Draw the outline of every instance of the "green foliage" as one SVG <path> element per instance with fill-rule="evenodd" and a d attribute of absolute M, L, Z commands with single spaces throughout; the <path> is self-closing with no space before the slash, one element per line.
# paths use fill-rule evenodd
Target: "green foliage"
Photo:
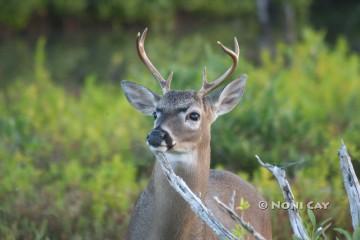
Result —
<path fill-rule="evenodd" d="M 239 239 L 244 239 L 244 237 L 248 234 L 247 230 L 244 229 L 240 224 L 236 224 L 234 230 L 233 228 L 232 233 Z M 241 197 L 239 204 L 236 206 L 236 210 L 238 210 L 243 214 L 250 206 L 249 202 L 245 199 Z"/>
<path fill-rule="evenodd" d="M 334 220 L 334 225 L 340 225 L 344 227 L 349 225 L 348 210 L 348 204 L 343 189 L 337 154 L 341 137 L 349 144 L 355 167 L 360 156 L 359 122 L 360 114 L 356 109 L 360 109 L 360 101 L 359 97 L 360 85 L 359 79 L 360 73 L 359 56 L 349 53 L 344 39 L 340 39 L 333 50 L 324 45 L 323 34 L 305 30 L 302 43 L 290 48 L 284 45 L 278 45 L 276 57 L 272 58 L 269 54 L 264 53 L 261 67 L 248 70 L 250 76 L 248 89 L 241 109 L 231 125 L 220 126 L 219 129 L 229 129 L 219 140 L 213 139 L 220 144 L 226 138 L 228 142 L 239 142 L 239 144 L 228 144 L 220 159 L 229 159 L 232 166 L 239 162 L 239 168 L 248 169 L 254 169 L 255 161 L 253 155 L 259 153 L 265 161 L 283 165 L 292 178 L 291 184 L 293 188 L 296 199 L 303 202 L 314 201 L 330 201 L 330 209 L 315 212 L 318 218 L 323 219 L 336 216 Z M 277 201 L 283 199 L 279 196 L 278 185 L 269 183 L 269 176 L 256 172 L 254 178 L 257 186 L 263 188 L 269 199 Z M 276 232 L 284 229 L 284 225 L 280 224 L 273 227 L 282 226 Z M 273 218 L 277 220 L 282 213 L 277 213 Z M 241 161 L 236 161 L 236 156 L 241 156 Z M 216 145 L 220 149 L 225 147 Z M 279 239 L 286 236 L 279 235 Z M 229 154 L 233 151 L 234 155 Z"/>
<path fill-rule="evenodd" d="M 346 238 L 346 240 L 356 240 L 360 239 L 360 227 L 357 227 L 352 234 L 346 230 L 345 230 L 341 228 L 335 228 L 334 231 L 335 231 Z M 337 236 L 336 239 L 339 239 Z"/>
<path fill-rule="evenodd" d="M 48 2 L 48 6 L 50 6 L 55 9 L 56 9 L 57 14 L 62 15 L 73 15 L 80 14 L 84 13 L 88 4 L 87 0 L 78 0 L 74 1 L 62 0 L 47 0 L 49 1 L 44 1 L 45 3 Z"/>
<path fill-rule="evenodd" d="M 360 239 L 360 226 L 359 226 L 354 230 L 353 235 L 353 239 Z"/>
<path fill-rule="evenodd" d="M 8 26 L 18 29 L 23 29 L 30 21 L 32 17 L 42 17 L 52 19 L 64 19 L 68 18 L 77 19 L 84 22 L 97 20 L 123 24 L 144 22 L 151 23 L 155 26 L 163 25 L 162 27 L 172 25 L 177 21 L 177 17 L 184 13 L 196 16 L 212 18 L 216 17 L 221 18 L 246 18 L 255 24 L 257 23 L 256 12 L 256 1 L 248 0 L 239 1 L 223 0 L 215 0 L 211 1 L 203 0 L 153 0 L 149 1 L 143 0 L 133 0 L 129 1 L 119 0 L 95 1 L 91 0 L 78 0 L 74 1 L 62 0 L 35 0 L 13 1 L 0 0 L 0 22 Z M 309 4 L 310 0 L 304 1 L 294 1 L 292 4 L 295 11 L 300 20 L 305 17 L 309 10 Z M 275 1 L 272 5 L 272 8 L 282 12 L 283 3 Z"/>
<path fill-rule="evenodd" d="M 307 209 L 307 211 L 308 217 L 310 221 L 312 226 L 315 228 L 316 226 L 316 218 L 312 210 L 311 209 Z"/>
<path fill-rule="evenodd" d="M 346 240 L 355 240 L 359 239 L 359 228 L 354 231 L 353 235 L 349 232 L 341 228 L 335 228 L 334 231 L 338 232 L 341 236 L 345 237 Z M 338 237 L 335 239 L 339 239 Z"/>
<path fill-rule="evenodd" d="M 240 224 L 236 224 L 234 229 L 232 230 L 232 234 L 239 239 L 244 239 L 244 238 L 248 233 Z"/>
<path fill-rule="evenodd" d="M 256 12 L 256 2 L 254 1 L 248 0 L 235 2 L 230 0 L 222 0 L 224 1 L 216 0 L 212 1 L 200 0 L 193 1 L 189 0 L 183 1 L 177 1 L 178 6 L 183 9 L 190 12 L 205 13 L 210 14 L 213 16 L 236 16 L 253 13 Z"/>
<path fill-rule="evenodd" d="M 42 0 L 31 0 L 23 1 L 19 0 L 9 1 L 4 0 L 0 1 L 0 22 L 12 26 L 16 28 L 21 28 L 25 27 L 25 26 L 29 20 L 32 14 L 37 12 L 43 4 L 45 2 Z"/>
<path fill-rule="evenodd" d="M 247 210 L 250 206 L 249 202 L 243 198 L 241 198 L 240 201 L 239 205 L 235 208 L 238 210 L 243 211 Z"/>
<path fill-rule="evenodd" d="M 81 86 L 62 85 L 54 80 L 54 73 L 64 71 L 61 76 L 67 78 L 67 72 L 75 71 L 72 67 L 73 62 L 90 57 L 82 49 L 77 52 L 65 51 L 63 59 L 57 58 L 50 63 L 46 55 L 44 38 L 37 42 L 33 69 L 17 73 L 14 81 L 9 82 L 0 92 L 0 235 L 7 239 L 41 236 L 42 238 L 91 239 L 118 238 L 123 235 L 132 205 L 145 179 L 138 176 L 149 176 L 152 160 L 151 154 L 145 148 L 144 139 L 151 126 L 151 120 L 134 111 L 125 99 L 119 87 L 101 79 L 90 69 Z M 260 168 L 253 155 L 259 154 L 264 161 L 282 165 L 287 168 L 296 199 L 303 201 L 330 201 L 330 208 L 325 211 L 316 211 L 310 219 L 324 219 L 335 216 L 334 225 L 346 229 L 350 226 L 347 210 L 348 204 L 344 194 L 336 152 L 341 138 L 345 140 L 354 160 L 354 166 L 358 172 L 360 153 L 360 112 L 355 110 L 360 109 L 360 57 L 355 54 L 350 54 L 345 41 L 341 38 L 333 49 L 324 44 L 324 34 L 306 30 L 300 42 L 293 46 L 278 44 L 274 56 L 267 52 L 262 52 L 260 65 L 254 66 L 242 58 L 237 76 L 242 72 L 250 75 L 244 99 L 238 108 L 215 123 L 212 132 L 212 165 L 229 169 L 251 180 L 271 201 L 282 201 L 282 196 L 276 183 L 266 169 Z M 160 38 L 150 40 L 147 47 L 154 62 L 163 73 L 170 69 L 175 71 L 173 86 L 178 89 L 199 88 L 201 69 L 206 60 L 209 79 L 213 79 L 229 65 L 229 59 L 198 36 L 190 36 L 178 40 L 176 48 L 171 48 L 172 43 Z M 111 69 L 121 67 L 127 68 L 120 77 L 144 84 L 155 91 L 159 90 L 158 86 L 138 60 L 134 58 L 135 52 L 122 49 L 111 54 L 107 62 Z M 273 210 L 274 234 L 278 239 L 288 239 L 290 235 L 287 213 Z M 110 55 L 110 50 L 104 46 L 105 53 Z M 56 65 L 56 70 L 52 69 L 47 65 Z"/>
<path fill-rule="evenodd" d="M 314 213 L 311 209 L 307 209 L 307 216 L 309 220 L 310 221 L 304 223 L 307 225 L 307 231 L 309 234 L 310 239 L 313 240 L 328 239 L 328 235 L 326 231 L 331 227 L 332 223 L 331 224 L 332 219 L 330 218 L 329 218 L 324 221 L 320 223 L 317 223 L 316 217 Z"/>
<path fill-rule="evenodd" d="M 360 89 L 359 76 L 359 58 L 355 55 L 349 55 L 344 41 L 340 40 L 334 50 L 330 51 L 327 46 L 323 44 L 323 36 L 310 31 L 305 31 L 303 43 L 290 47 L 279 44 L 276 56 L 272 58 L 267 52 L 262 53 L 262 67 L 254 67 L 241 63 L 242 71 L 248 73 L 249 79 L 244 99 L 238 108 L 227 117 L 222 118 L 214 125 L 213 136 L 214 161 L 227 165 L 250 172 L 259 167 L 253 154 L 260 154 L 265 161 L 285 165 L 294 165 L 287 171 L 292 175 L 294 170 L 306 167 L 296 179 L 304 184 L 314 186 L 308 191 L 303 188 L 302 193 L 312 194 L 313 189 L 322 189 L 326 192 L 328 182 L 340 189 L 338 162 L 336 152 L 339 145 L 339 139 L 344 138 L 346 142 L 354 144 L 350 149 L 355 160 L 359 158 L 359 135 L 354 133 L 359 131 L 358 125 L 360 114 L 353 109 L 359 109 L 360 99 L 357 93 Z M 317 178 L 316 183 L 310 179 Z"/>
<path fill-rule="evenodd" d="M 34 71 L 35 81 L 18 80 L 8 89 L 0 93 L 0 179 L 1 183 L 0 192 L 1 205 L 0 236 L 5 236 L 9 239 L 34 238 L 40 234 L 55 239 L 62 235 L 67 238 L 102 239 L 123 233 L 129 210 L 138 192 L 138 185 L 135 181 L 136 170 L 131 152 L 131 146 L 134 141 L 139 141 L 143 127 L 139 118 L 134 117 L 134 112 L 125 101 L 119 90 L 110 86 L 96 85 L 94 77 L 90 76 L 86 79 L 86 83 L 78 95 L 69 94 L 68 90 L 57 86 L 50 80 L 50 74 L 45 67 L 44 39 L 40 39 L 36 53 Z M 126 129 L 129 128 L 139 129 L 136 135 Z"/>

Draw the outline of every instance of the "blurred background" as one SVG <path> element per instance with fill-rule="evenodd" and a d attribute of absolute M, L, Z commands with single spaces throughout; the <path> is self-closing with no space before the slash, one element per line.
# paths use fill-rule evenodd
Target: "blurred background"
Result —
<path fill-rule="evenodd" d="M 149 30 L 146 46 L 151 59 L 164 75 L 175 71 L 173 86 L 178 89 L 199 88 L 201 84 L 201 70 L 206 64 L 210 80 L 214 79 L 230 65 L 230 59 L 216 46 L 217 39 L 232 48 L 234 35 L 238 37 L 241 53 L 239 68 L 234 77 L 244 72 L 249 75 L 246 93 L 240 106 L 214 124 L 212 134 L 212 167 L 230 170 L 251 181 L 270 200 L 282 200 L 281 192 L 272 176 L 256 162 L 254 155 L 259 154 L 264 161 L 285 167 L 297 201 L 330 201 L 330 209 L 314 211 L 319 222 L 331 217 L 333 225 L 351 231 L 347 198 L 343 188 L 337 155 L 341 137 L 345 140 L 351 154 L 356 172 L 360 174 L 360 3 L 355 0 L 336 0 L 244 0 L 240 1 L 176 0 L 111 0 L 105 1 L 83 0 L 72 1 L 64 0 L 0 0 L 0 239 L 123 239 L 132 207 L 138 195 L 148 182 L 154 160 L 145 143 L 145 137 L 152 125 L 152 118 L 146 117 L 132 109 L 125 99 L 119 85 L 119 80 L 126 79 L 142 84 L 159 93 L 160 88 L 138 58 L 135 48 L 136 33 L 148 26 Z M 282 210 L 272 210 L 274 239 L 290 239 L 291 233 L 287 213 Z"/>

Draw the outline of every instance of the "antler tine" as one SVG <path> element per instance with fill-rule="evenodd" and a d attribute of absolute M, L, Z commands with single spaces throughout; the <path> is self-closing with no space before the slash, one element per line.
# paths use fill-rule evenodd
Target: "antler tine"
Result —
<path fill-rule="evenodd" d="M 223 50 L 226 53 L 230 56 L 233 62 L 233 63 L 230 68 L 227 69 L 224 74 L 223 74 L 215 80 L 210 83 L 207 81 L 206 72 L 206 68 L 204 69 L 203 74 L 203 84 L 199 92 L 201 94 L 200 95 L 204 96 L 216 88 L 228 77 L 233 73 L 236 68 L 237 65 L 240 52 L 238 42 L 236 36 L 234 39 L 235 51 L 232 50 L 223 45 L 220 41 L 217 42 Z"/>
<path fill-rule="evenodd" d="M 144 46 L 145 39 L 147 34 L 148 28 L 145 28 L 145 29 L 142 34 L 138 31 L 137 38 L 137 48 L 138 54 L 140 58 L 145 65 L 150 71 L 154 78 L 159 81 L 161 87 L 164 94 L 170 90 L 171 81 L 172 81 L 173 72 L 171 72 L 167 80 L 165 80 L 158 70 L 155 67 L 151 62 L 146 53 Z"/>
<path fill-rule="evenodd" d="M 207 71 L 206 66 L 205 66 L 202 73 L 202 79 L 203 83 L 207 82 Z"/>

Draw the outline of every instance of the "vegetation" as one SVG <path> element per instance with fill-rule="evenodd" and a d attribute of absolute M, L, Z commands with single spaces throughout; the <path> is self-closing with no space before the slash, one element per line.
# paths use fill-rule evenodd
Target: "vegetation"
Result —
<path fill-rule="evenodd" d="M 79 97 L 71 94 L 50 81 L 50 75 L 44 67 L 44 39 L 40 39 L 35 57 L 34 80 L 20 80 L 7 89 L 1 92 L 0 121 L 0 154 L 1 164 L 0 177 L 1 181 L 0 194 L 1 203 L 0 234 L 2 239 L 42 239 L 47 236 L 53 239 L 76 239 L 80 237 L 86 239 L 96 239 L 113 238 L 123 232 L 129 209 L 139 189 L 139 182 L 136 182 L 136 170 L 134 164 L 134 155 L 130 154 L 129 148 L 134 140 L 134 132 L 128 129 L 139 129 L 135 136 L 142 136 L 139 118 L 135 115 L 126 102 L 121 100 L 120 91 L 114 87 L 95 85 L 93 77 L 89 76 Z"/>
<path fill-rule="evenodd" d="M 84 78 L 84 84 L 79 90 L 56 84 L 47 66 L 45 39 L 40 38 L 37 43 L 32 72 L 27 75 L 19 75 L 16 80 L 0 90 L 0 235 L 2 239 L 111 239 L 123 236 L 133 203 L 149 176 L 153 158 L 144 144 L 144 138 L 151 125 L 152 120 L 143 116 L 131 108 L 125 99 L 117 83 L 105 82 L 90 74 Z M 269 199 L 283 201 L 277 185 L 266 170 L 259 167 L 253 155 L 260 154 L 265 161 L 283 165 L 291 176 L 295 196 L 306 201 L 330 201 L 330 209 L 314 211 L 319 222 L 331 217 L 333 225 L 350 230 L 347 202 L 343 189 L 336 152 L 340 139 L 344 137 L 354 160 L 354 166 L 359 173 L 360 165 L 360 108 L 360 55 L 349 53 L 347 45 L 343 39 L 339 39 L 335 47 L 329 48 L 324 42 L 324 34 L 305 30 L 301 42 L 292 46 L 277 44 L 275 57 L 265 50 L 261 55 L 261 64 L 256 66 L 242 58 L 240 64 L 241 73 L 247 73 L 249 77 L 246 93 L 242 103 L 235 111 L 218 120 L 213 129 L 213 167 L 228 168 L 251 180 Z M 170 67 L 175 71 L 174 88 L 197 88 L 200 84 L 200 67 L 188 68 L 206 60 L 210 78 L 225 69 L 229 60 L 206 44 L 204 49 L 202 39 L 184 39 L 171 54 L 180 59 Z M 128 64 L 126 73 L 127 79 L 142 83 L 157 91 L 156 83 L 139 63 L 131 60 Z M 273 210 L 274 223 L 274 235 L 279 239 L 287 239 L 290 234 L 286 212 L 282 210 Z M 161 40 L 155 40 L 150 46 L 163 46 L 159 52 L 151 51 L 154 61 L 160 66 L 169 67 L 165 53 L 170 47 Z M 114 53 L 115 60 L 119 53 Z"/>
<path fill-rule="evenodd" d="M 83 21 L 91 20 L 92 21 L 107 21 L 116 24 L 140 22 L 154 23 L 167 22 L 171 23 L 175 21 L 176 14 L 185 13 L 210 17 L 233 17 L 254 15 L 252 13 L 256 12 L 256 1 L 246 0 L 234 2 L 229 0 L 221 1 L 217 0 L 215 1 L 197 0 L 193 1 L 187 0 L 183 1 L 175 0 L 166 1 L 162 0 L 143 1 L 141 0 L 125 1 L 121 0 L 97 1 L 85 0 L 69 1 L 63 0 L 42 0 L 10 1 L 0 0 L 0 21 L 11 27 L 22 29 L 35 17 L 40 17 L 54 19 L 74 18 Z M 305 17 L 307 13 L 310 0 L 297 0 L 292 2 L 296 11 L 299 15 Z M 274 1 L 274 5 L 277 9 L 282 7 L 283 0 Z"/>
<path fill-rule="evenodd" d="M 241 20 L 236 24 L 229 24 L 236 27 L 241 26 L 247 26 L 253 30 L 260 28 L 268 28 L 265 32 L 277 35 L 280 29 L 286 29 L 287 40 L 294 38 L 294 34 L 310 23 L 314 27 L 327 29 L 327 39 L 333 42 L 340 33 L 348 37 L 351 47 L 359 52 L 360 48 L 359 42 L 360 35 L 358 30 L 360 26 L 360 3 L 355 0 L 342 1 L 336 0 L 330 2 L 326 0 L 294 0 L 290 1 L 282 0 L 262 0 L 258 1 L 246 0 L 239 1 L 221 0 L 208 1 L 204 0 L 153 0 L 149 1 L 139 0 L 126 1 L 122 0 L 110 0 L 104 1 L 82 0 L 73 1 L 59 0 L 16 0 L 10 1 L 0 0 L 0 29 L 4 28 L 11 31 L 42 31 L 47 30 L 72 29 L 81 26 L 87 26 L 100 25 L 100 27 L 111 26 L 115 29 L 127 29 L 131 26 L 142 24 L 163 30 L 180 26 L 178 25 L 188 26 L 190 21 L 196 19 L 205 26 L 216 19 L 218 23 L 225 20 Z M 261 4 L 268 4 L 266 10 L 262 12 Z M 191 26 L 196 27 L 197 24 Z"/>

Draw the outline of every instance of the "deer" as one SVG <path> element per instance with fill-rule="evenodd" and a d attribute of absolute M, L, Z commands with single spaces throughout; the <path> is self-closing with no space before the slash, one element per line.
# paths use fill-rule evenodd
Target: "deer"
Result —
<path fill-rule="evenodd" d="M 206 67 L 202 73 L 202 86 L 200 90 L 170 90 L 173 72 L 165 79 L 151 62 L 145 50 L 144 43 L 149 29 L 145 28 L 143 32 L 137 34 L 136 47 L 140 59 L 159 83 L 163 94 L 159 95 L 143 86 L 126 80 L 121 80 L 121 86 L 129 103 L 145 115 L 154 116 L 154 126 L 146 137 L 146 142 L 150 151 L 163 153 L 169 161 L 176 174 L 182 178 L 194 193 L 198 194 L 200 198 L 219 220 L 229 229 L 234 229 L 235 223 L 227 214 L 220 210 L 214 199 L 215 196 L 225 201 L 230 201 L 235 190 L 235 202 L 240 202 L 241 197 L 250 203 L 250 207 L 245 211 L 235 210 L 261 234 L 267 239 L 271 239 L 271 224 L 269 212 L 258 207 L 260 202 L 266 201 L 257 190 L 250 184 L 231 172 L 223 170 L 210 170 L 210 164 L 211 150 L 210 146 L 211 136 L 211 126 L 219 116 L 223 115 L 233 110 L 240 100 L 244 92 L 247 76 L 243 75 L 229 83 L 224 87 L 218 88 L 235 70 L 238 63 L 240 50 L 237 39 L 234 38 L 235 49 L 231 50 L 218 41 L 218 43 L 222 49 L 232 59 L 232 65 L 220 76 L 216 80 L 209 82 L 207 78 Z M 195 215 L 187 204 L 181 197 L 169 184 L 157 160 L 147 187 L 140 195 L 132 212 L 126 238 L 132 240 L 208 239 L 217 239 L 211 230 Z M 245 239 L 253 239 L 251 235 Z"/>

